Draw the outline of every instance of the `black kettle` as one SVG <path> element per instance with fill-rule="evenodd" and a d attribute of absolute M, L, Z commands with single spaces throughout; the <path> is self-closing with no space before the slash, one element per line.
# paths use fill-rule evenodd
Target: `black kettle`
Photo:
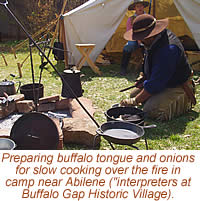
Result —
<path fill-rule="evenodd" d="M 75 96 L 80 97 L 81 97 L 83 92 L 81 84 L 80 76 L 80 72 L 79 70 L 69 69 L 68 70 L 64 70 L 64 72 L 62 74 L 63 79 L 67 82 L 67 84 L 62 80 L 62 97 L 71 98 L 75 98 Z M 70 87 L 72 90 L 72 91 L 68 88 Z M 66 85 L 68 84 L 69 86 Z M 71 92 L 73 91 L 74 93 Z"/>
<path fill-rule="evenodd" d="M 0 96 L 4 96 L 4 92 L 9 95 L 11 95 L 16 94 L 15 83 L 12 81 L 2 80 L 4 81 L 0 82 Z"/>

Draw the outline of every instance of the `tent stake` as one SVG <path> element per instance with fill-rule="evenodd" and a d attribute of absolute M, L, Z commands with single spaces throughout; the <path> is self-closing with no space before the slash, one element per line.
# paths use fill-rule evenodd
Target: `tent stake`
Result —
<path fill-rule="evenodd" d="M 3 58 L 5 65 L 8 66 L 8 64 L 5 57 L 3 53 L 1 53 L 1 55 Z"/>
<path fill-rule="evenodd" d="M 22 73 L 21 68 L 22 67 L 20 63 L 17 63 L 19 75 L 20 79 L 22 77 Z"/>

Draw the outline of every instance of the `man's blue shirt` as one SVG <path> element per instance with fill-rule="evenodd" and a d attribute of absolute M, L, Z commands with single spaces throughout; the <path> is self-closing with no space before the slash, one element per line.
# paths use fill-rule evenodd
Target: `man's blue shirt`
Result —
<path fill-rule="evenodd" d="M 173 45 L 168 45 L 162 48 L 155 54 L 154 55 L 152 59 L 152 66 L 151 75 L 150 79 L 144 81 L 144 89 L 151 94 L 159 93 L 159 92 L 164 90 L 166 87 L 168 82 L 172 77 L 176 70 L 176 67 L 181 55 L 181 51 L 177 46 L 172 44 Z"/>

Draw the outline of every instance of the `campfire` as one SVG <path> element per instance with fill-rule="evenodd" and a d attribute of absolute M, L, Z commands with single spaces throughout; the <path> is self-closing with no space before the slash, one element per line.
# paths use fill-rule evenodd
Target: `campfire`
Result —
<path fill-rule="evenodd" d="M 44 114 L 48 117 L 53 120 L 57 127 L 59 135 L 59 141 L 57 149 L 63 149 L 63 142 L 65 143 L 82 144 L 91 147 L 93 146 L 93 139 L 96 134 L 96 126 L 89 120 L 87 115 L 79 105 L 76 100 L 67 98 L 61 98 L 58 94 L 53 96 L 43 97 L 39 99 L 37 108 L 39 113 Z M 0 137 L 9 138 L 11 134 L 12 129 L 16 122 L 20 120 L 25 114 L 29 114 L 34 113 L 35 107 L 33 100 L 25 100 L 23 94 L 14 95 L 8 96 L 11 101 L 4 101 L 4 104 L 0 103 Z M 93 115 L 95 110 L 92 106 L 92 103 L 89 99 L 81 97 L 80 99 L 89 110 L 90 114 Z M 100 140 L 96 143 L 99 144 Z"/>

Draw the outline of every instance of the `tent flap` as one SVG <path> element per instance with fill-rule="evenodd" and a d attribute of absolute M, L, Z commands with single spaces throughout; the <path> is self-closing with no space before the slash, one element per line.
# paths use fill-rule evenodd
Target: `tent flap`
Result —
<path fill-rule="evenodd" d="M 72 53 L 73 59 L 69 59 L 69 63 L 78 63 L 81 56 L 77 49 L 76 50 L 75 44 L 80 43 L 91 43 L 96 45 L 90 56 L 90 58 L 94 61 L 104 48 L 106 44 L 113 34 L 121 22 L 127 10 L 128 5 L 133 1 L 131 0 L 122 1 L 120 0 L 91 0 L 73 10 L 67 13 L 63 16 L 64 18 L 65 31 L 66 37 L 67 49 Z"/>
<path fill-rule="evenodd" d="M 122 52 L 123 46 L 126 42 L 123 38 L 123 35 L 126 30 L 126 22 L 130 13 L 127 12 L 127 8 L 132 2 L 132 0 L 128 0 L 124 1 L 120 0 L 89 0 L 89 1 L 69 12 L 64 15 L 63 14 L 66 39 L 66 43 L 67 49 L 70 53 L 69 60 L 69 64 L 77 64 L 81 56 L 78 50 L 76 49 L 75 44 L 82 43 L 86 44 L 88 43 L 97 44 L 89 57 L 94 61 L 106 46 L 106 51 L 111 52 Z M 165 18 L 169 17 L 169 24 L 168 28 L 174 32 L 178 36 L 182 36 L 187 35 L 194 38 L 199 48 L 200 48 L 200 11 L 200 0 L 156 0 L 155 10 L 156 18 L 158 19 Z"/>
<path fill-rule="evenodd" d="M 178 10 L 184 19 L 190 30 L 200 50 L 200 11 L 200 0 L 174 0 L 174 4 L 175 4 Z"/>

